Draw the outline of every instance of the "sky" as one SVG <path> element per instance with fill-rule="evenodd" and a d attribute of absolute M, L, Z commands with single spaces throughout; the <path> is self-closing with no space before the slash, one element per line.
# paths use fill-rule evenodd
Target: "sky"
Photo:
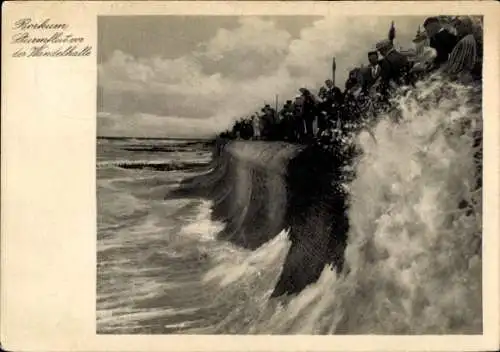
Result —
<path fill-rule="evenodd" d="M 425 18 L 415 16 L 377 17 L 245 16 L 109 16 L 98 19 L 98 72 L 97 131 L 99 136 L 207 138 L 230 127 L 235 120 L 259 110 L 265 103 L 274 104 L 276 94 L 280 104 L 297 96 L 299 87 L 306 87 L 315 92 L 331 74 L 331 62 L 334 55 L 337 63 L 336 82 L 342 89 L 349 70 L 367 61 L 367 52 L 373 50 L 376 42 L 386 37 L 391 21 L 395 22 L 397 34 L 396 43 L 409 48 L 418 27 Z"/>

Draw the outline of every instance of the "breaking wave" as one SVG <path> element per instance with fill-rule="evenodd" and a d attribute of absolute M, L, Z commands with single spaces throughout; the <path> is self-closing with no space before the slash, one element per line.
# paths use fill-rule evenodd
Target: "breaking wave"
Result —
<path fill-rule="evenodd" d="M 481 182 L 482 138 L 481 93 L 474 88 L 429 80 L 401 95 L 396 102 L 397 109 L 385 115 L 368 131 L 360 133 L 352 142 L 361 152 L 351 165 L 355 172 L 354 180 L 344 181 L 342 159 L 319 148 L 293 146 L 285 143 L 233 142 L 219 146 L 212 172 L 186 181 L 168 197 L 192 195 L 208 198 L 213 202 L 212 218 L 226 225 L 216 237 L 254 252 L 236 265 L 233 258 L 227 258 L 205 275 L 205 280 L 216 281 L 227 290 L 240 279 L 251 286 L 252 297 L 242 295 L 247 298 L 211 332 L 283 334 L 476 334 L 482 333 L 482 223 Z"/>

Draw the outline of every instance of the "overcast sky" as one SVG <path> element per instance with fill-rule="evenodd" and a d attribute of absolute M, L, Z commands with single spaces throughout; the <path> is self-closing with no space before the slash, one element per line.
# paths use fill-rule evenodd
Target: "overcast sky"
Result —
<path fill-rule="evenodd" d="M 269 17 L 243 16 L 238 17 L 204 16 L 116 16 L 98 18 L 98 63 L 99 67 L 97 112 L 98 118 L 98 136 L 172 137 L 208 137 L 229 127 L 235 119 L 258 110 L 265 102 L 273 104 L 276 93 L 283 100 L 293 98 L 302 85 L 315 91 L 331 74 L 331 58 L 335 55 L 337 63 L 337 83 L 342 89 L 349 69 L 366 62 L 366 53 L 374 48 L 375 42 L 386 37 L 391 20 L 395 21 L 398 43 L 408 48 L 418 26 L 424 21 L 424 17 L 328 17 L 293 16 Z"/>

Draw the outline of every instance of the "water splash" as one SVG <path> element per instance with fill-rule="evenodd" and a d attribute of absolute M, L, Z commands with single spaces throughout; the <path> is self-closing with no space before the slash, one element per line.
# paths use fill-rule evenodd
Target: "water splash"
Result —
<path fill-rule="evenodd" d="M 101 255 L 111 251 L 119 253 L 108 258 L 112 262 L 114 273 L 107 279 L 114 280 L 117 274 L 123 276 L 123 285 L 133 284 L 129 291 L 116 289 L 116 285 L 100 291 L 98 320 L 103 329 L 117 332 L 272 334 L 459 334 L 480 333 L 482 329 L 481 194 L 477 178 L 478 133 L 482 128 L 479 93 L 471 88 L 430 80 L 403 94 L 395 102 L 397 109 L 381 117 L 377 123 L 351 141 L 363 152 L 351 167 L 357 176 L 345 186 L 349 194 L 349 232 L 344 271 L 339 274 L 329 266 L 325 267 L 317 282 L 308 286 L 298 294 L 284 298 L 270 298 L 283 268 L 290 245 L 288 230 L 277 235 L 265 225 L 260 231 L 267 231 L 271 239 L 254 250 L 243 249 L 219 238 L 218 234 L 226 225 L 214 220 L 211 202 L 187 202 L 179 211 L 179 200 L 165 201 L 155 193 L 134 187 L 150 188 L 161 180 L 131 184 L 137 199 L 122 198 L 114 209 L 127 216 L 146 204 L 142 195 L 147 194 L 151 208 L 118 236 L 109 235 L 100 240 Z M 238 192 L 244 195 L 245 207 L 255 204 L 255 197 L 248 197 L 249 176 L 244 183 L 239 169 L 234 172 L 239 181 Z M 198 183 L 211 186 L 232 173 L 217 171 L 213 174 L 203 176 Z M 277 206 L 266 204 L 276 199 L 277 189 L 272 182 L 270 196 L 258 204 L 276 215 Z M 118 254 L 132 256 L 141 270 L 137 270 L 133 260 L 125 268 Z M 118 199 L 112 194 L 100 193 L 103 204 Z M 313 220 L 305 232 L 320 231 Z M 263 157 L 248 150 L 239 150 L 257 159 Z M 233 229 L 239 233 L 253 230 L 239 226 Z M 122 218 L 109 214 L 115 225 Z M 108 303 L 108 294 L 120 296 Z M 115 180 L 115 185 L 117 190 L 122 184 Z M 132 292 L 135 302 L 128 302 Z M 236 167 L 233 160 L 225 162 Z M 225 187 L 222 194 L 230 193 Z"/>
<path fill-rule="evenodd" d="M 473 126 L 481 126 L 481 114 L 469 97 L 477 93 L 470 88 L 433 82 L 419 85 L 417 90 L 399 99 L 399 123 L 393 123 L 393 115 L 384 117 L 373 129 L 373 139 L 366 133 L 360 134 L 356 144 L 364 151 L 355 166 L 358 177 L 349 185 L 351 200 L 349 215 L 351 226 L 346 254 L 346 270 L 340 278 L 331 270 L 326 267 L 319 281 L 302 292 L 268 321 L 259 323 L 256 329 L 262 332 L 322 334 L 421 334 L 478 333 L 482 332 L 481 268 L 481 191 L 476 189 L 476 171 Z M 441 98 L 444 91 L 446 99 Z"/>

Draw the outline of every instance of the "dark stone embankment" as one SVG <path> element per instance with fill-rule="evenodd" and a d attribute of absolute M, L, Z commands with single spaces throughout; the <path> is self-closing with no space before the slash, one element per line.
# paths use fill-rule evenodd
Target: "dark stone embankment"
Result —
<path fill-rule="evenodd" d="M 280 142 L 242 141 L 219 141 L 215 144 L 213 165 L 210 172 L 187 180 L 170 197 L 203 197 L 213 201 L 212 219 L 226 223 L 225 229 L 219 234 L 219 239 L 229 241 L 239 246 L 254 250 L 277 235 L 284 229 L 288 229 L 291 246 L 272 296 L 296 293 L 317 280 L 326 264 L 333 264 L 338 270 L 342 268 L 348 228 L 346 208 L 346 196 L 339 184 L 341 177 L 341 158 L 317 146 L 301 146 Z"/>

